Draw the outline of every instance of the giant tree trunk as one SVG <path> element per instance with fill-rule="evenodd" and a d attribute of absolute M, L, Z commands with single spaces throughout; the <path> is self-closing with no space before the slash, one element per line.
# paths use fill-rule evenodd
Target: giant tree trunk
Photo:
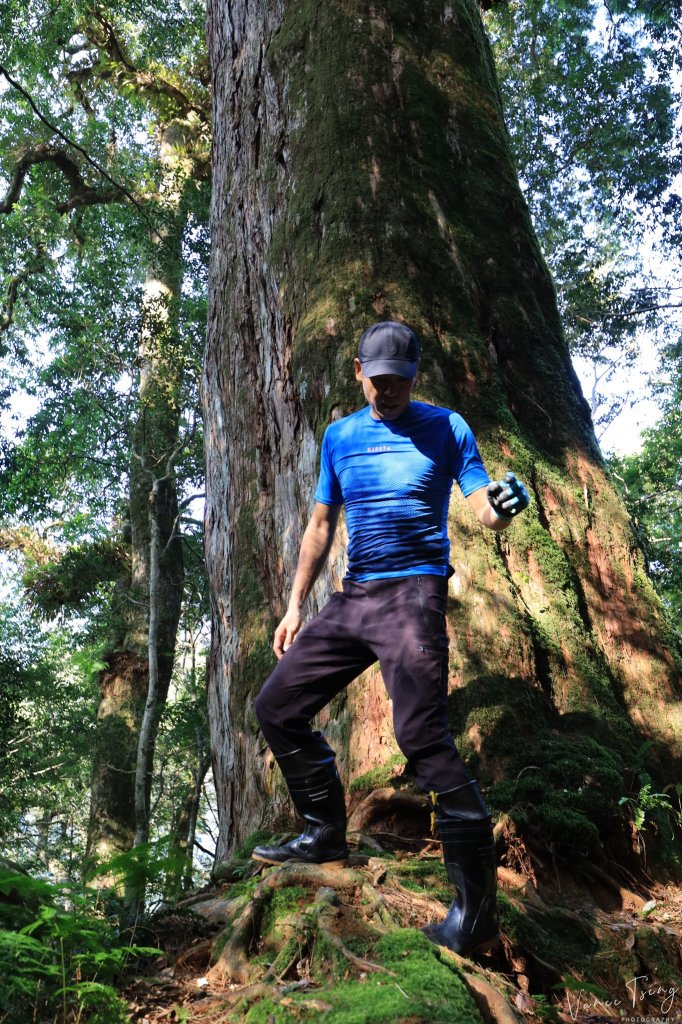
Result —
<path fill-rule="evenodd" d="M 501 537 L 480 529 L 459 495 L 453 497 L 450 526 L 456 575 L 452 583 L 450 680 L 453 729 L 471 768 L 488 785 L 498 782 L 496 807 L 534 803 L 522 784 L 539 784 L 546 829 L 566 830 L 566 822 L 594 823 L 603 793 L 623 784 L 645 739 L 667 774 L 680 765 L 680 683 L 662 616 L 625 514 L 607 477 L 562 333 L 553 290 L 512 165 L 492 60 L 475 0 L 422 0 L 416 3 L 211 0 L 209 38 L 214 88 L 213 250 L 204 403 L 207 450 L 207 553 L 214 617 L 209 688 L 214 764 L 221 820 L 218 860 L 240 837 L 283 808 L 271 761 L 253 718 L 253 700 L 272 665 L 271 627 L 284 608 L 303 526 L 311 509 L 319 443 L 326 424 L 361 404 L 351 365 L 360 332 L 378 318 L 406 319 L 423 338 L 423 361 L 416 397 L 458 409 L 473 426 L 492 476 L 512 467 L 529 484 L 533 507 Z M 350 687 L 325 726 L 347 778 L 361 774 L 395 754 L 389 711 L 377 670 Z M 338 581 L 342 558 L 338 549 L 311 602 L 313 612 Z M 551 778 L 558 769 L 569 775 L 568 791 Z M 596 826 L 605 834 L 612 826 L 605 816 Z"/>
<path fill-rule="evenodd" d="M 167 188 L 165 211 L 150 242 L 141 314 L 141 330 L 138 351 L 140 375 L 137 418 L 133 436 L 130 466 L 130 577 L 118 586 L 119 627 L 100 678 L 100 699 L 92 781 L 87 860 L 97 862 L 131 848 L 134 842 L 144 841 L 148 831 L 148 804 L 158 719 L 167 697 L 173 667 L 175 643 L 183 593 L 184 576 L 181 538 L 177 529 L 178 505 L 173 461 L 177 452 L 180 420 L 179 392 L 184 365 L 178 333 L 178 306 L 182 276 L 181 249 L 185 218 L 180 209 L 174 135 L 168 127 L 162 138 L 161 161 L 166 170 Z M 146 781 L 145 800 L 138 791 L 136 816 L 136 775 Z M 150 652 L 150 609 L 155 642 Z M 148 700 L 151 661 L 154 690 Z M 141 725 L 145 724 L 143 748 L 139 750 Z"/>

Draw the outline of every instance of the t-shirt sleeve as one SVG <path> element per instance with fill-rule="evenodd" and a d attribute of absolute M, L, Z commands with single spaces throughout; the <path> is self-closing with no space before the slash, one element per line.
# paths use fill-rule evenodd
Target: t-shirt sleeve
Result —
<path fill-rule="evenodd" d="M 329 428 L 324 433 L 321 453 L 320 472 L 314 497 L 316 502 L 328 505 L 343 505 L 343 497 L 339 481 L 333 466 L 333 454 Z"/>
<path fill-rule="evenodd" d="M 490 480 L 481 458 L 473 432 L 464 419 L 454 412 L 450 418 L 453 441 L 453 450 L 452 473 L 453 477 L 458 483 L 464 498 L 483 486 L 487 486 Z"/>

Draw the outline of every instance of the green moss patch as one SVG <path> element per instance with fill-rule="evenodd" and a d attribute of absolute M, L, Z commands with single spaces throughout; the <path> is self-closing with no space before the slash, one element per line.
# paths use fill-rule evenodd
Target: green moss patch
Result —
<path fill-rule="evenodd" d="M 523 764 L 517 757 L 510 767 L 509 778 L 492 786 L 487 794 L 491 809 L 507 812 L 522 827 L 527 827 L 546 844 L 554 845 L 558 848 L 586 853 L 595 851 L 614 831 L 622 829 L 624 818 L 620 802 L 626 790 L 625 767 L 619 754 L 605 747 L 590 737 L 571 734 L 567 736 L 545 736 L 531 750 L 524 753 Z"/>
<path fill-rule="evenodd" d="M 498 893 L 498 908 L 502 930 L 514 947 L 531 950 L 545 961 L 560 969 L 582 974 L 589 974 L 591 962 L 598 947 L 598 941 L 588 924 L 584 926 L 559 911 L 548 908 L 546 912 L 535 911 L 531 914 L 523 904 L 503 893 Z"/>
<path fill-rule="evenodd" d="M 376 943 L 371 954 L 375 962 L 394 972 L 397 977 L 371 972 L 363 978 L 344 981 L 309 995 L 291 995 L 286 1006 L 267 998 L 251 1008 L 243 1019 L 250 1024 L 290 1024 L 301 1020 L 314 1019 L 324 1006 L 324 1024 L 423 1024 L 482 1024 L 476 1005 L 456 970 L 441 957 L 437 949 L 418 930 L 402 929 L 382 938 Z"/>
<path fill-rule="evenodd" d="M 371 791 L 378 788 L 389 787 L 399 788 L 405 781 L 403 769 L 407 762 L 403 754 L 394 754 L 383 764 L 376 767 L 352 780 L 348 788 L 352 792 Z"/>
<path fill-rule="evenodd" d="M 310 895 L 307 889 L 299 886 L 287 886 L 287 887 L 275 890 L 267 905 L 267 909 L 261 924 L 262 934 L 268 935 L 270 943 L 274 941 L 276 945 L 280 946 L 280 929 L 279 925 L 282 919 L 290 916 L 300 911 L 307 903 Z"/>
<path fill-rule="evenodd" d="M 453 896 L 452 885 L 448 879 L 441 857 L 418 859 L 411 858 L 391 865 L 389 874 L 397 878 L 402 888 L 430 896 L 442 902 L 444 906 L 449 906 Z"/>

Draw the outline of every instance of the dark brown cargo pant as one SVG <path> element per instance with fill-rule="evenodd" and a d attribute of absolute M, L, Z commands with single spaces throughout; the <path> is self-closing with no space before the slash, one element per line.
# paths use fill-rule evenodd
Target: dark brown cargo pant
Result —
<path fill-rule="evenodd" d="M 448 643 L 445 622 L 447 579 L 441 576 L 425 575 L 362 582 L 343 580 L 343 591 L 335 594 L 318 615 L 302 630 L 264 685 L 256 701 L 256 712 L 264 736 L 275 755 L 285 755 L 306 746 L 312 739 L 311 719 L 357 676 L 377 660 L 393 706 L 393 721 L 396 738 L 421 789 L 440 793 L 466 783 L 470 778 L 449 732 L 447 712 Z"/>

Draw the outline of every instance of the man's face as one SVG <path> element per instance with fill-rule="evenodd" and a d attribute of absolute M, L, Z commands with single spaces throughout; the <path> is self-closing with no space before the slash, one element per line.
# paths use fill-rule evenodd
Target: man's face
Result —
<path fill-rule="evenodd" d="M 364 396 L 370 407 L 372 417 L 381 420 L 393 420 L 400 416 L 407 408 L 411 399 L 411 395 L 415 382 L 415 378 L 407 378 L 397 375 L 382 375 L 367 377 L 363 375 L 360 361 L 356 358 L 354 363 L 355 367 L 356 380 L 362 384 Z"/>

